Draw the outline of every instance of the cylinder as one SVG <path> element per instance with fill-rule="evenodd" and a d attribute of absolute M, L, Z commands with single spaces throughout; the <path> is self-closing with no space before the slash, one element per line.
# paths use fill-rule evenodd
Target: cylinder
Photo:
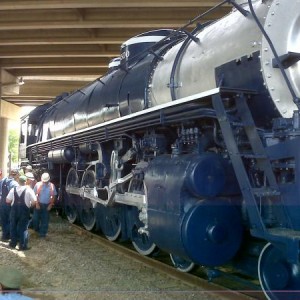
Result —
<path fill-rule="evenodd" d="M 67 148 L 54 150 L 48 152 L 48 161 L 54 163 L 67 163 L 72 162 L 75 156 L 75 154 L 74 149 L 70 147 L 65 147 Z"/>
<path fill-rule="evenodd" d="M 194 196 L 199 197 L 213 197 L 219 194 L 223 189 L 225 181 L 225 175 L 224 168 L 219 158 L 215 155 L 203 155 L 198 160 L 191 164 L 187 172 L 186 182 L 185 182 L 188 189 Z"/>

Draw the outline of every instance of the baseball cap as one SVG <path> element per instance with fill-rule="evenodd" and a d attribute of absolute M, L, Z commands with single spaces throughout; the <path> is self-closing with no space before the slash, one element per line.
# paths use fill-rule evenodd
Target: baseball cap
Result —
<path fill-rule="evenodd" d="M 19 178 L 19 181 L 22 182 L 26 182 L 27 181 L 27 177 L 25 175 L 21 175 Z"/>

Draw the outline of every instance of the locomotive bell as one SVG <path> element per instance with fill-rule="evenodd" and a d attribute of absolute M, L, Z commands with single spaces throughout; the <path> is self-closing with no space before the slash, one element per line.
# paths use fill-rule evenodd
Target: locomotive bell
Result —
<path fill-rule="evenodd" d="M 109 63 L 108 67 L 110 72 L 119 68 L 121 62 L 121 58 L 119 57 L 115 57 L 117 58 L 112 59 Z"/>

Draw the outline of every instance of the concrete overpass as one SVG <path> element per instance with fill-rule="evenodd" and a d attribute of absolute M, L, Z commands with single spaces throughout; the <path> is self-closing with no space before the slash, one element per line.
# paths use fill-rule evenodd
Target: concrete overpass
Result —
<path fill-rule="evenodd" d="M 3 0 L 0 4 L 0 86 L 1 106 L 0 133 L 1 137 L 0 150 L 0 167 L 4 168 L 7 164 L 7 132 L 8 120 L 18 120 L 21 106 L 32 105 L 37 106 L 50 101 L 63 92 L 71 92 L 102 75 L 106 72 L 109 61 L 113 58 L 119 56 L 121 44 L 133 36 L 147 31 L 164 28 L 177 29 L 188 23 L 192 19 L 199 15 L 203 15 L 198 23 L 203 23 L 220 18 L 231 10 L 232 6 L 225 4 L 208 14 L 204 13 L 209 9 L 220 4 L 221 0 L 183 0 L 88 0 Z M 188 26 L 187 30 L 192 30 L 195 26 Z"/>

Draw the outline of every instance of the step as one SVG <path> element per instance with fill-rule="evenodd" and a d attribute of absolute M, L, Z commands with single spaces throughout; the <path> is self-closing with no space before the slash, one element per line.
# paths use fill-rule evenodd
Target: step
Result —
<path fill-rule="evenodd" d="M 262 159 L 266 159 L 268 158 L 265 154 L 261 154 L 245 153 L 240 153 L 240 156 L 245 158 Z"/>
<path fill-rule="evenodd" d="M 266 187 L 261 187 L 263 188 L 253 188 L 252 190 L 254 195 L 257 196 L 262 196 L 260 197 L 266 196 L 270 196 L 268 197 L 273 196 L 271 197 L 276 196 L 280 196 L 281 193 L 278 190 Z"/>

